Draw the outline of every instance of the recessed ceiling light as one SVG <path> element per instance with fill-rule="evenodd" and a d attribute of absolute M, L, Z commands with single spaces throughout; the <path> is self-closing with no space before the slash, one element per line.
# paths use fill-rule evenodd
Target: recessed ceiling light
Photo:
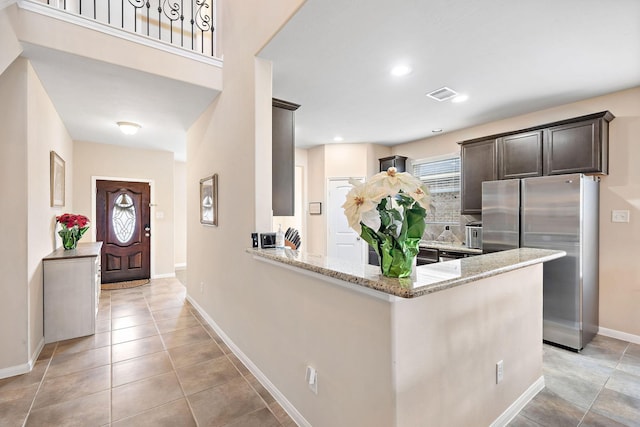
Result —
<path fill-rule="evenodd" d="M 412 70 L 409 66 L 405 65 L 397 65 L 391 69 L 391 74 L 394 76 L 404 76 L 409 74 Z"/>
<path fill-rule="evenodd" d="M 335 136 L 333 139 L 334 142 L 342 142 L 344 140 L 343 137 L 339 136 Z"/>
<path fill-rule="evenodd" d="M 117 124 L 122 132 L 126 135 L 133 135 L 137 133 L 137 132 L 141 127 L 142 126 L 136 123 L 132 122 L 119 121 L 121 122 L 117 122 Z"/>
<path fill-rule="evenodd" d="M 461 103 L 467 101 L 469 97 L 468 95 L 460 94 L 456 96 L 452 99 L 453 104 L 454 103 Z"/>
<path fill-rule="evenodd" d="M 439 128 L 438 129 L 434 129 L 433 128 L 432 133 L 439 133 L 443 131 L 443 129 Z"/>

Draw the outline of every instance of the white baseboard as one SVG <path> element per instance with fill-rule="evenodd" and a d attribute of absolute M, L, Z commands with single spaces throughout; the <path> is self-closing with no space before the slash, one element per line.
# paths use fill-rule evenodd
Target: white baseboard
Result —
<path fill-rule="evenodd" d="M 516 417 L 519 412 L 545 387 L 544 377 L 542 375 L 508 408 L 491 424 L 491 427 L 501 427 L 505 426 Z"/>
<path fill-rule="evenodd" d="M 606 328 L 600 327 L 598 331 L 598 334 L 612 338 L 614 338 L 626 341 L 637 344 L 640 344 L 640 336 L 627 333 L 619 331 Z"/>
<path fill-rule="evenodd" d="M 186 270 L 187 266 L 187 264 L 185 263 L 177 263 L 174 265 L 174 269 L 177 270 Z"/>
<path fill-rule="evenodd" d="M 170 273 L 166 274 L 156 274 L 151 277 L 151 279 L 155 279 L 170 278 L 176 278 L 175 273 Z"/>
<path fill-rule="evenodd" d="M 286 398 L 265 375 L 240 349 L 225 333 L 201 307 L 196 303 L 194 299 L 187 295 L 187 299 L 214 330 L 223 341 L 247 368 L 269 392 L 295 422 L 298 426 L 305 427 L 312 427 L 311 425 L 293 405 Z"/>
<path fill-rule="evenodd" d="M 0 369 L 0 379 L 11 377 L 31 372 L 44 345 L 44 337 L 42 337 L 38 344 L 36 349 L 32 355 L 27 363 L 22 364 L 6 368 Z"/>

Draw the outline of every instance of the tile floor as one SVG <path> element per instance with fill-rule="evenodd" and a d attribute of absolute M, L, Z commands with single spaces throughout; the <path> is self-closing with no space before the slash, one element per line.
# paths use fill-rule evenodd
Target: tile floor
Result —
<path fill-rule="evenodd" d="M 46 345 L 31 373 L 0 380 L 0 426 L 196 426 L 263 427 L 296 426 L 282 408 L 249 372 L 185 299 L 185 287 L 176 279 L 160 279 L 138 288 L 101 292 L 96 335 Z"/>
<path fill-rule="evenodd" d="M 273 398 L 248 371 L 185 299 L 184 274 L 178 271 L 178 279 L 153 280 L 149 285 L 127 290 L 102 291 L 96 335 L 46 345 L 31 373 L 0 380 L 0 426 L 196 426 L 262 427 L 279 426 L 292 427 L 296 425 Z M 545 345 L 543 366 L 546 386 L 511 423 L 511 427 L 551 427 L 640 426 L 640 346 L 598 335 L 580 354 Z"/>
<path fill-rule="evenodd" d="M 538 427 L 542 426 L 555 427 L 605 427 L 640 426 L 640 345 L 598 335 L 579 353 L 569 351 L 545 344 L 543 351 L 543 372 L 546 386 L 520 413 L 508 426 L 512 427 Z"/>

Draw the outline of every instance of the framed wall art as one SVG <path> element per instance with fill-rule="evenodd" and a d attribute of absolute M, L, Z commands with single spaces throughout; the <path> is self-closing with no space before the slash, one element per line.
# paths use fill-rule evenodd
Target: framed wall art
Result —
<path fill-rule="evenodd" d="M 213 175 L 200 180 L 200 222 L 205 225 L 218 226 L 218 174 Z"/>
<path fill-rule="evenodd" d="M 61 207 L 65 205 L 65 161 L 54 151 L 50 151 L 50 207 Z"/>

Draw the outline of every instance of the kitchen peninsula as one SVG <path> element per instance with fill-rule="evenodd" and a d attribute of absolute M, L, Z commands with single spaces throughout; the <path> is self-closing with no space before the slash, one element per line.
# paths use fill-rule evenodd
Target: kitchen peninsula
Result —
<path fill-rule="evenodd" d="M 343 261 L 286 249 L 249 249 L 264 280 L 254 286 L 257 292 L 268 292 L 262 286 L 279 295 L 272 297 L 273 306 L 265 310 L 274 317 L 276 341 L 286 347 L 279 368 L 291 372 L 291 378 L 274 378 L 273 384 L 310 425 L 427 426 L 505 425 L 544 385 L 542 374 L 542 263 L 564 256 L 564 252 L 524 248 L 417 267 L 413 276 L 406 279 L 382 278 L 377 267 L 366 265 L 351 265 Z M 318 371 L 318 394 L 314 395 L 298 377 L 307 365 Z M 503 377 L 497 382 L 496 365 L 499 361 L 504 369 Z M 260 325 L 268 334 L 272 327 Z"/>

